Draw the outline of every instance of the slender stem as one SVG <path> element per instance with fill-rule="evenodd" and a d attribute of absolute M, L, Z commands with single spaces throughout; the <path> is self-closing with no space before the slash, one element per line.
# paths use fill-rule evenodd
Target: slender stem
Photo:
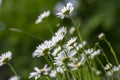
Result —
<path fill-rule="evenodd" d="M 116 64 L 119 65 L 118 58 L 117 60 L 116 54 L 110 43 L 106 40 L 108 39 L 104 39 L 104 40 L 108 45 L 110 49 L 110 50 L 112 53 L 114 57 Z"/>
<path fill-rule="evenodd" d="M 48 64 L 52 67 L 53 67 L 50 61 L 49 61 L 47 56 L 45 55 L 44 57 Z"/>
<path fill-rule="evenodd" d="M 78 70 L 78 73 L 80 80 L 82 80 L 82 78 L 80 70 Z"/>
<path fill-rule="evenodd" d="M 19 32 L 31 37 L 37 39 L 41 41 L 44 41 L 44 39 L 42 39 L 30 33 L 17 28 L 10 28 L 9 30 L 16 32 Z"/>
<path fill-rule="evenodd" d="M 88 59 L 88 57 L 86 55 L 84 51 L 85 51 L 84 45 L 83 42 L 82 37 L 78 28 L 80 27 L 78 26 L 77 25 L 70 15 L 69 16 L 70 18 L 77 31 L 80 41 L 81 42 L 83 47 L 82 46 L 83 50 L 83 51 L 85 55 L 86 59 Z M 89 61 L 87 60 L 88 65 L 90 66 Z"/>
<path fill-rule="evenodd" d="M 53 69 L 54 67 L 57 73 L 57 71 L 53 61 L 53 59 L 48 53 L 48 56 L 50 60 L 53 67 Z"/>
<path fill-rule="evenodd" d="M 63 75 L 62 80 L 67 80 L 64 72 Z"/>
<path fill-rule="evenodd" d="M 110 63 L 105 53 L 101 47 L 99 45 L 98 43 L 97 47 L 98 45 L 98 49 L 99 47 L 102 52 L 108 64 Z"/>
<path fill-rule="evenodd" d="M 53 36 L 54 32 L 51 27 L 47 24 L 47 27 L 50 31 Z"/>
<path fill-rule="evenodd" d="M 73 80 L 76 80 L 74 72 L 72 72 Z"/>
<path fill-rule="evenodd" d="M 7 63 L 9 67 L 10 67 L 13 72 L 18 78 L 19 80 L 19 77 L 17 73 L 10 63 Z"/>
<path fill-rule="evenodd" d="M 47 75 L 46 78 L 47 80 L 51 80 L 50 79 Z"/>
<path fill-rule="evenodd" d="M 69 16 L 70 18 L 77 31 L 79 38 L 81 42 L 83 41 L 79 30 L 78 27 L 75 22 L 69 14 Z"/>

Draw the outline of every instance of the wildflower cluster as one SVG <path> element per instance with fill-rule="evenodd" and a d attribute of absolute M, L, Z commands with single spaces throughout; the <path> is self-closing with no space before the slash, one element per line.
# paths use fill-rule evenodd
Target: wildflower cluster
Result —
<path fill-rule="evenodd" d="M 47 62 L 44 66 L 43 68 L 35 67 L 34 66 L 34 71 L 29 73 L 28 79 L 32 79 L 39 80 L 37 79 L 43 80 L 41 79 L 48 80 L 102 80 L 100 79 L 104 80 L 108 79 L 105 76 L 109 77 L 109 80 L 114 80 L 113 76 L 115 73 L 120 71 L 120 67 L 119 62 L 114 51 L 112 47 L 105 37 L 104 33 L 102 33 L 99 35 L 98 36 L 99 39 L 105 41 L 109 48 L 113 56 L 114 62 L 115 60 L 115 65 L 112 65 L 109 60 L 101 46 L 99 45 L 100 43 L 98 42 L 95 46 L 91 47 L 88 45 L 87 41 L 85 41 L 83 40 L 79 31 L 79 26 L 76 25 L 79 25 L 75 23 L 74 18 L 73 20 L 70 14 L 74 11 L 74 9 L 73 4 L 70 2 L 65 6 L 56 14 L 58 18 L 64 19 L 65 16 L 69 17 L 73 24 L 73 25 L 68 31 L 67 27 L 63 26 L 59 28 L 49 40 L 46 40 L 42 43 L 38 45 L 32 55 L 33 58 L 39 58 L 43 57 L 46 61 Z M 5 65 L 3 64 L 8 64 L 15 75 L 10 78 L 9 80 L 20 80 L 20 78 L 12 66 L 9 61 L 12 59 L 12 52 L 8 51 L 9 52 L 3 53 L 0 57 L 0 66 Z M 38 19 L 34 22 L 37 24 L 42 22 L 44 18 L 48 17 L 50 15 L 50 11 L 49 10 L 44 12 L 38 16 Z M 107 63 L 105 66 L 99 57 L 99 56 L 103 56 L 105 59 Z M 77 34 L 78 35 L 72 35 L 76 30 Z M 98 68 L 101 67 L 102 69 Z M 118 78 L 119 80 L 120 78 L 120 77 Z M 69 35 L 70 37 L 67 36 Z M 97 66 L 100 65 L 99 67 Z M 101 75 L 102 73 L 102 77 Z"/>
<path fill-rule="evenodd" d="M 106 66 L 104 68 L 104 69 L 106 72 L 107 77 L 108 76 L 111 76 L 117 72 L 119 72 L 120 68 L 120 65 L 116 66 L 115 64 L 114 66 L 110 63 L 106 64 Z"/>
<path fill-rule="evenodd" d="M 96 50 L 92 48 L 88 49 L 84 49 L 84 48 L 87 43 L 86 41 L 79 42 L 78 39 L 78 37 L 73 37 L 68 40 L 65 40 L 65 35 L 67 34 L 67 30 L 66 27 L 63 27 L 59 29 L 58 30 L 55 34 L 51 39 L 47 41 L 47 40 L 45 41 L 37 47 L 38 48 L 34 51 L 33 56 L 34 57 L 39 57 L 43 56 L 44 57 L 48 56 L 49 58 L 48 63 L 51 63 L 48 65 L 53 65 L 49 67 L 47 67 L 49 68 L 45 67 L 42 69 L 40 69 L 36 67 L 33 69 L 37 72 L 34 72 L 30 73 L 30 74 L 29 78 L 33 78 L 37 79 L 38 78 L 42 75 L 46 75 L 51 77 L 51 78 L 55 77 L 53 78 L 57 77 L 57 73 L 58 74 L 64 75 L 65 72 L 69 71 L 71 72 L 75 70 L 79 70 L 80 67 L 84 66 L 84 65 L 87 61 L 87 59 L 91 60 L 92 59 L 96 56 L 100 54 L 101 53 L 100 49 L 96 49 Z M 64 44 L 62 43 L 65 42 Z M 47 74 L 44 74 L 45 73 Z"/>
<path fill-rule="evenodd" d="M 31 72 L 29 76 L 29 79 L 33 78 L 36 80 L 42 77 L 44 77 L 47 79 L 52 80 L 50 79 L 61 80 L 72 80 L 70 79 L 77 80 L 89 80 L 99 80 L 102 78 L 98 75 L 103 74 L 101 70 L 99 70 L 97 66 L 96 61 L 97 60 L 102 67 L 104 71 L 107 76 L 110 76 L 115 72 L 119 71 L 118 59 L 117 61 L 116 56 L 114 53 L 114 59 L 116 60 L 117 66 L 113 66 L 110 64 L 106 65 L 106 67 L 105 68 L 98 56 L 99 55 L 104 55 L 106 59 L 107 62 L 109 63 L 109 62 L 104 52 L 99 45 L 100 44 L 95 45 L 93 48 L 87 47 L 86 48 L 87 42 L 82 40 L 82 38 L 78 29 L 79 29 L 78 27 L 70 15 L 74 9 L 73 4 L 69 2 L 66 6 L 65 6 L 56 14 L 59 18 L 64 19 L 64 17 L 69 16 L 72 22 L 74 27 L 71 27 L 69 31 L 68 31 L 67 27 L 63 26 L 64 27 L 59 28 L 57 32 L 55 32 L 51 39 L 45 41 L 36 47 L 36 49 L 33 53 L 32 55 L 34 58 L 37 57 L 44 57 L 44 58 L 47 62 L 43 68 L 39 69 L 38 67 L 34 67 L 34 72 Z M 103 40 L 107 43 L 108 43 L 103 32 L 97 37 L 101 40 Z M 74 31 L 77 31 L 78 36 L 73 36 L 68 39 L 67 35 L 72 35 Z M 114 52 L 111 46 L 112 45 L 108 45 L 112 51 L 112 52 Z"/>

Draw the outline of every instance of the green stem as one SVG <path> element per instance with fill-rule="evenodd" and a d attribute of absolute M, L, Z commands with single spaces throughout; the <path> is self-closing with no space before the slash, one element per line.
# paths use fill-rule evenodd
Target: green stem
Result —
<path fill-rule="evenodd" d="M 76 80 L 74 72 L 71 73 L 73 77 L 73 80 Z"/>
<path fill-rule="evenodd" d="M 108 64 L 110 63 L 105 53 L 101 47 L 99 45 L 98 43 L 97 47 L 98 45 L 98 49 L 99 47 L 102 52 Z"/>
<path fill-rule="evenodd" d="M 53 67 L 51 63 L 47 57 L 46 54 L 44 57 L 48 64 L 52 67 Z"/>
<path fill-rule="evenodd" d="M 46 78 L 47 80 L 51 80 L 50 79 L 47 75 Z"/>
<path fill-rule="evenodd" d="M 17 73 L 10 63 L 7 63 L 9 67 L 10 67 L 13 72 L 18 78 L 19 80 L 19 77 Z"/>
<path fill-rule="evenodd" d="M 70 18 L 77 31 L 79 38 L 81 42 L 83 41 L 79 30 L 78 27 L 75 22 L 69 14 L 69 16 Z"/>
<path fill-rule="evenodd" d="M 82 78 L 80 70 L 78 70 L 78 73 L 80 80 L 82 80 Z"/>
<path fill-rule="evenodd" d="M 114 58 L 117 65 L 119 65 L 118 58 L 117 60 L 116 54 L 110 43 L 106 40 L 108 39 L 104 39 L 104 40 L 108 45 L 110 49 L 110 50 L 112 53 Z"/>
<path fill-rule="evenodd" d="M 54 61 L 52 57 L 48 54 L 48 56 L 50 60 L 53 67 L 56 71 L 57 72 L 56 68 L 53 61 Z"/>
<path fill-rule="evenodd" d="M 47 27 L 50 31 L 52 35 L 54 35 L 54 31 L 53 30 L 49 25 L 48 23 L 47 26 Z"/>
<path fill-rule="evenodd" d="M 19 32 L 26 35 L 39 40 L 42 41 L 44 41 L 44 39 L 42 39 L 30 33 L 17 28 L 10 28 L 9 30 L 17 32 Z"/>

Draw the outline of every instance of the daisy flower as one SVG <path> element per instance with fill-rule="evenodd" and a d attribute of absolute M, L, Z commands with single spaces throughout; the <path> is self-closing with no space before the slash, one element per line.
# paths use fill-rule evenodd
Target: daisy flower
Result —
<path fill-rule="evenodd" d="M 65 35 L 67 32 L 66 27 L 63 26 L 63 27 L 58 30 L 52 38 L 52 40 L 51 40 L 54 46 L 55 46 L 60 43 L 63 39 Z"/>
<path fill-rule="evenodd" d="M 57 74 L 63 74 L 65 70 L 65 68 L 64 68 L 60 66 L 55 69 L 57 70 L 52 70 L 49 75 L 50 75 L 51 78 L 56 77 Z"/>
<path fill-rule="evenodd" d="M 86 44 L 88 42 L 84 41 L 82 43 L 78 44 L 78 49 L 79 49 L 83 48 Z"/>
<path fill-rule="evenodd" d="M 2 66 L 2 65 L 7 63 L 11 58 L 12 60 L 12 53 L 9 51 L 5 53 L 0 56 L 0 66 Z"/>
<path fill-rule="evenodd" d="M 118 66 L 113 66 L 112 70 L 115 72 L 119 71 L 120 69 Z"/>
<path fill-rule="evenodd" d="M 44 56 L 44 55 L 49 53 L 49 51 L 53 46 L 52 42 L 50 41 L 44 41 L 44 43 L 40 44 L 34 52 L 33 55 L 33 57 L 38 56 L 36 57 Z"/>
<path fill-rule="evenodd" d="M 101 51 L 99 49 L 95 51 L 91 54 L 90 55 L 90 59 L 94 59 L 93 58 L 101 53 Z"/>
<path fill-rule="evenodd" d="M 73 46 L 74 42 L 75 43 L 77 39 L 77 37 L 73 37 L 67 42 L 66 46 Z"/>
<path fill-rule="evenodd" d="M 57 73 L 56 70 L 52 70 L 49 75 L 51 78 L 56 77 Z"/>
<path fill-rule="evenodd" d="M 60 46 L 56 48 L 55 49 L 52 54 L 53 56 L 57 56 L 61 51 L 61 47 Z"/>
<path fill-rule="evenodd" d="M 74 57 L 73 57 L 77 52 L 74 50 L 70 51 L 61 51 L 63 52 L 59 53 L 57 57 L 55 57 L 54 64 L 60 66 L 69 62 L 70 61 L 74 60 Z"/>
<path fill-rule="evenodd" d="M 19 77 L 15 75 L 9 78 L 11 79 L 8 80 L 20 80 L 20 77 Z"/>
<path fill-rule="evenodd" d="M 61 35 L 65 35 L 67 32 L 66 27 L 62 26 L 64 27 L 62 27 L 59 29 L 58 30 L 55 34 L 56 36 Z"/>
<path fill-rule="evenodd" d="M 64 37 L 64 35 L 56 35 L 58 36 L 53 36 L 51 42 L 52 40 L 53 45 L 55 46 L 59 44 L 60 44 Z"/>
<path fill-rule="evenodd" d="M 91 49 L 85 50 L 85 54 L 88 55 L 92 54 L 94 51 L 94 49 L 92 47 Z"/>
<path fill-rule="evenodd" d="M 47 75 L 49 73 L 47 72 L 51 70 L 51 68 L 46 66 L 48 65 L 47 64 L 43 67 L 45 68 L 39 69 L 38 67 L 34 67 L 35 72 L 31 72 L 29 76 L 29 79 L 34 78 L 35 78 L 35 80 L 39 78 L 40 78 L 41 75 Z"/>
<path fill-rule="evenodd" d="M 104 68 L 104 70 L 108 70 L 112 68 L 114 66 L 110 63 L 106 64 L 106 66 Z"/>
<path fill-rule="evenodd" d="M 73 46 L 68 46 L 67 44 L 65 45 L 64 46 L 65 49 L 69 51 L 73 50 L 77 50 L 77 46 L 78 48 L 77 43 L 78 42 L 76 42 L 71 45 Z"/>
<path fill-rule="evenodd" d="M 42 22 L 44 18 L 48 17 L 50 15 L 50 11 L 48 10 L 49 11 L 44 11 L 43 13 L 39 15 L 37 20 L 34 22 L 37 24 Z"/>
<path fill-rule="evenodd" d="M 108 76 L 112 76 L 113 75 L 113 71 L 107 71 L 106 74 Z"/>
<path fill-rule="evenodd" d="M 76 70 L 85 64 L 86 61 L 85 57 L 82 57 L 82 58 L 79 62 L 75 63 L 70 63 L 67 65 L 73 69 L 71 70 Z"/>
<path fill-rule="evenodd" d="M 74 9 L 73 5 L 70 1 L 68 4 L 67 2 L 67 5 L 63 7 L 60 11 L 60 13 L 59 11 L 56 15 L 62 19 L 67 15 L 69 15 Z"/>
<path fill-rule="evenodd" d="M 71 27 L 69 30 L 69 34 L 73 34 L 75 31 L 75 27 Z"/>
<path fill-rule="evenodd" d="M 105 38 L 105 34 L 103 33 L 102 33 L 98 35 L 98 38 L 101 40 Z"/>

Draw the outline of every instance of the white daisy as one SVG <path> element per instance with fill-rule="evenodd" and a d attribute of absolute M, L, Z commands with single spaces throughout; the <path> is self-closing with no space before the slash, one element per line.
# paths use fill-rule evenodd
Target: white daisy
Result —
<path fill-rule="evenodd" d="M 105 34 L 103 33 L 102 33 L 98 35 L 98 38 L 101 40 L 105 38 Z"/>
<path fill-rule="evenodd" d="M 120 69 L 118 66 L 113 66 L 112 70 L 115 72 L 119 71 Z"/>
<path fill-rule="evenodd" d="M 47 64 L 43 67 L 45 68 L 39 69 L 38 67 L 34 67 L 35 72 L 31 72 L 29 76 L 29 79 L 34 78 L 36 79 L 34 80 L 38 79 L 41 75 L 47 75 L 49 73 L 47 72 L 51 70 L 51 68 L 46 66 L 48 65 Z"/>
<path fill-rule="evenodd" d="M 60 44 L 64 37 L 64 35 L 56 35 L 58 36 L 53 36 L 51 42 L 52 40 L 53 45 L 55 46 L 59 44 Z"/>
<path fill-rule="evenodd" d="M 94 49 L 92 47 L 91 49 L 85 50 L 85 54 L 88 55 L 92 54 L 94 51 Z"/>
<path fill-rule="evenodd" d="M 63 36 L 67 33 L 66 27 L 62 26 L 64 27 L 62 27 L 59 29 L 58 30 L 55 34 L 56 36 L 60 35 L 64 35 Z"/>
<path fill-rule="evenodd" d="M 44 11 L 43 13 L 39 15 L 37 20 L 34 22 L 37 24 L 42 22 L 44 18 L 48 17 L 50 15 L 50 11 L 48 10 L 49 11 Z"/>
<path fill-rule="evenodd" d="M 79 49 L 83 48 L 86 44 L 88 42 L 84 41 L 82 43 L 78 44 L 78 49 Z"/>
<path fill-rule="evenodd" d="M 108 70 L 112 68 L 114 66 L 110 63 L 106 64 L 106 66 L 104 68 L 104 70 Z"/>
<path fill-rule="evenodd" d="M 96 73 L 96 75 L 99 75 L 97 76 L 101 75 L 102 72 L 98 70 L 94 73 Z"/>
<path fill-rule="evenodd" d="M 49 51 L 53 46 L 52 42 L 50 41 L 44 41 L 44 43 L 40 44 L 34 52 L 32 56 L 34 57 L 37 56 L 37 57 L 44 56 L 44 55 L 49 53 Z"/>
<path fill-rule="evenodd" d="M 64 68 L 60 66 L 55 69 L 57 70 L 53 70 L 50 72 L 50 76 L 51 78 L 56 77 L 57 74 L 63 74 L 65 70 L 65 68 Z"/>
<path fill-rule="evenodd" d="M 69 63 L 68 66 L 69 66 L 73 69 L 71 70 L 76 70 L 85 64 L 86 60 L 85 57 L 82 57 L 82 58 L 79 62 L 75 63 Z"/>
<path fill-rule="evenodd" d="M 57 73 L 63 74 L 65 70 L 65 68 L 61 66 L 58 66 L 56 69 Z"/>
<path fill-rule="evenodd" d="M 56 77 L 57 73 L 56 70 L 52 70 L 49 75 L 51 78 Z"/>
<path fill-rule="evenodd" d="M 60 66 L 69 62 L 70 61 L 74 60 L 74 56 L 77 52 L 74 50 L 70 51 L 61 51 L 63 52 L 59 53 L 57 57 L 55 57 L 54 64 Z"/>
<path fill-rule="evenodd" d="M 53 56 L 57 56 L 61 51 L 61 47 L 60 46 L 56 48 L 55 49 L 52 54 Z"/>
<path fill-rule="evenodd" d="M 99 49 L 95 51 L 91 54 L 90 53 L 90 57 L 88 58 L 92 59 L 96 56 L 100 54 L 101 52 Z"/>
<path fill-rule="evenodd" d="M 7 63 L 11 58 L 12 60 L 12 53 L 9 51 L 5 53 L 0 56 L 0 66 L 2 66 L 2 65 Z"/>
<path fill-rule="evenodd" d="M 15 76 L 10 77 L 10 79 L 8 80 L 20 80 L 20 77 L 19 77 L 15 75 Z"/>
<path fill-rule="evenodd" d="M 67 32 L 66 27 L 63 26 L 62 28 L 58 29 L 58 31 L 54 34 L 56 35 L 52 37 L 52 40 L 51 40 L 54 46 L 58 45 L 63 39 L 65 35 Z"/>
<path fill-rule="evenodd" d="M 75 27 L 72 27 L 69 29 L 69 33 L 72 34 L 75 32 Z"/>
<path fill-rule="evenodd" d="M 113 71 L 107 71 L 106 74 L 108 76 L 112 76 L 113 75 Z"/>
<path fill-rule="evenodd" d="M 61 11 L 56 14 L 56 15 L 62 19 L 67 15 L 69 15 L 74 9 L 73 5 L 70 1 L 68 4 L 67 2 L 67 5 L 60 10 Z"/>
<path fill-rule="evenodd" d="M 64 48 L 69 51 L 73 50 L 77 50 L 77 46 L 78 48 L 77 43 L 76 41 L 75 43 L 74 43 L 70 46 L 68 46 L 69 44 L 64 45 Z"/>
<path fill-rule="evenodd" d="M 75 43 L 77 39 L 77 37 L 73 37 L 67 42 L 66 46 L 73 46 L 74 42 Z"/>

